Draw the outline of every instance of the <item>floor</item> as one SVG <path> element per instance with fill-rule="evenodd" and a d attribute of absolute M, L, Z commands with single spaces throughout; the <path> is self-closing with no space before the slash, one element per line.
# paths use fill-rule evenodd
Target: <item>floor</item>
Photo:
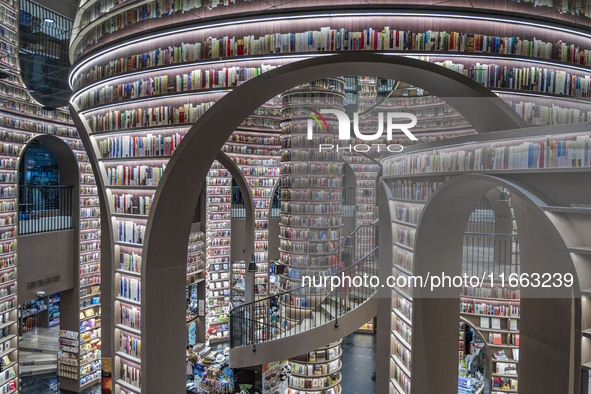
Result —
<path fill-rule="evenodd" d="M 57 368 L 58 336 L 59 326 L 55 326 L 50 328 L 36 328 L 25 333 L 19 343 L 19 361 L 23 364 L 20 368 L 20 373 L 30 373 L 27 375 L 20 378 L 21 388 L 20 392 L 24 394 L 38 394 L 61 393 L 58 389 L 58 381 L 56 372 Z M 83 392 L 83 394 L 100 394 L 101 391 L 100 386 L 94 386 Z"/>
<path fill-rule="evenodd" d="M 376 349 L 375 334 L 354 333 L 342 339 L 342 345 L 343 353 L 341 358 L 342 364 L 341 375 L 342 373 L 342 380 L 341 385 L 342 389 L 342 393 L 351 394 L 371 394 L 375 393 L 375 382 L 373 378 L 376 366 Z"/>
<path fill-rule="evenodd" d="M 44 328 L 38 327 L 24 333 L 21 340 L 19 342 L 19 349 L 41 349 L 45 352 L 48 351 L 54 351 L 56 354 L 59 349 L 58 337 L 59 325 L 48 328 Z"/>
<path fill-rule="evenodd" d="M 66 394 L 65 390 L 60 392 L 57 388 L 57 378 L 55 373 L 53 374 L 40 375 L 24 377 L 21 378 L 21 388 L 20 392 L 24 394 L 40 394 L 61 393 Z M 101 394 L 101 389 L 100 385 L 96 385 L 84 391 L 81 394 Z"/>

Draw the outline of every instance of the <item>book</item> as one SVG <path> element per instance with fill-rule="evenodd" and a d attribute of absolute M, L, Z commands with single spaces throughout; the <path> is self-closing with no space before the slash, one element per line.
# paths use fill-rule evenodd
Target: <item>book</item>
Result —
<path fill-rule="evenodd" d="M 501 329 L 501 319 L 499 318 L 491 318 L 491 328 L 494 329 Z"/>
<path fill-rule="evenodd" d="M 513 331 L 517 331 L 518 329 L 517 324 L 517 320 L 515 319 L 508 319 L 509 330 Z"/>
<path fill-rule="evenodd" d="M 502 334 L 498 333 L 491 333 L 492 338 L 492 342 L 490 343 L 497 345 L 501 345 L 502 343 Z"/>
<path fill-rule="evenodd" d="M 490 319 L 487 317 L 481 317 L 480 320 L 480 327 L 483 328 L 490 328 Z"/>

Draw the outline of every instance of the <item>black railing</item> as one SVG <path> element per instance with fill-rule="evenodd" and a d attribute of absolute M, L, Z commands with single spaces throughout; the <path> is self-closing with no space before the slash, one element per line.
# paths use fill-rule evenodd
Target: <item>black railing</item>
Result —
<path fill-rule="evenodd" d="M 480 277 L 485 274 L 488 275 L 493 274 L 496 279 L 501 274 L 508 275 L 514 273 L 519 273 L 519 246 L 517 234 L 484 233 L 470 232 L 464 233 L 463 256 L 463 272 Z"/>
<path fill-rule="evenodd" d="M 362 230 L 376 225 L 365 225 L 359 227 L 343 240 L 328 256 L 334 256 L 330 271 L 332 275 L 311 277 L 299 287 L 236 307 L 230 311 L 230 323 L 231 347 L 241 347 L 294 335 L 325 324 L 331 321 L 338 322 L 339 317 L 363 303 L 374 295 L 375 289 L 369 287 L 355 286 L 358 276 L 361 280 L 364 275 L 377 275 L 378 265 L 378 247 L 374 248 L 366 255 L 347 267 L 339 266 L 340 257 L 343 251 L 347 250 L 355 257 L 356 235 L 364 233 Z M 339 277 L 342 283 L 333 288 L 332 277 Z M 375 246 L 375 238 L 371 241 Z"/>
<path fill-rule="evenodd" d="M 33 234 L 47 232 L 69 229 L 73 228 L 72 213 L 72 194 L 73 186 L 69 185 L 50 186 L 34 185 L 21 185 L 19 188 L 19 216 L 18 227 L 19 235 Z"/>

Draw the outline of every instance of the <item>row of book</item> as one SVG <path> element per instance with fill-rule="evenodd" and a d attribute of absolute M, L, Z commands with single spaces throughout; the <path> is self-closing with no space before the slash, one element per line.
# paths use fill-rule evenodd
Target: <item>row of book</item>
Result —
<path fill-rule="evenodd" d="M 402 320 L 395 318 L 396 324 L 395 330 L 400 336 L 408 345 L 412 344 L 412 330 L 410 326 L 405 322 Z"/>
<path fill-rule="evenodd" d="M 186 12 L 203 7 L 212 8 L 212 3 L 216 6 L 236 2 L 234 0 L 153 0 L 149 2 L 140 4 L 136 7 L 111 16 L 107 12 L 107 17 L 104 21 L 87 32 L 75 49 L 77 55 L 82 53 L 90 46 L 100 41 L 101 38 L 105 36 L 140 22 L 148 20 Z M 104 13 L 96 13 L 96 8 L 93 12 L 88 12 L 83 20 L 90 22 L 100 17 Z M 241 0 L 244 1 L 252 1 L 250 0 Z"/>
<path fill-rule="evenodd" d="M 170 156 L 175 150 L 181 142 L 183 135 L 178 133 L 169 136 L 160 134 L 156 135 L 150 133 L 144 136 L 121 136 L 104 138 L 98 141 L 100 151 L 103 158 L 120 158 L 131 157 L 154 156 Z"/>
<path fill-rule="evenodd" d="M 417 224 L 420 217 L 422 211 L 422 207 L 410 205 L 406 205 L 399 203 L 394 203 L 394 215 L 396 220 L 412 224 Z"/>
<path fill-rule="evenodd" d="M 292 189 L 283 187 L 280 192 L 280 198 L 285 201 L 289 200 L 326 201 L 332 201 L 341 200 L 343 197 L 343 191 L 338 189 L 336 190 L 318 190 Z"/>
<path fill-rule="evenodd" d="M 188 74 L 177 75 L 169 81 L 168 75 L 156 77 L 151 77 L 145 80 L 139 80 L 113 86 L 109 85 L 103 87 L 98 90 L 90 90 L 78 96 L 76 100 L 82 110 L 101 105 L 157 95 L 162 95 L 173 92 L 186 92 L 207 89 L 234 87 L 276 67 L 262 64 L 261 67 L 251 68 L 232 67 L 219 69 L 195 70 Z M 244 124 L 248 124 L 248 118 Z"/>
<path fill-rule="evenodd" d="M 133 167 L 121 165 L 114 167 L 107 168 L 107 176 L 110 185 L 122 185 L 145 186 L 157 186 L 167 165 L 163 164 L 159 167 L 153 167 L 145 165 L 141 165 Z"/>
<path fill-rule="evenodd" d="M 426 201 L 430 196 L 443 182 L 430 182 L 406 180 L 397 180 L 389 183 L 392 193 L 394 198 L 408 200 Z M 385 171 L 388 169 L 385 166 Z"/>
<path fill-rule="evenodd" d="M 219 6 L 227 6 L 236 2 L 236 0 L 156 0 L 151 2 L 154 8 L 154 14 L 148 13 L 149 17 L 161 17 L 165 15 L 171 15 L 178 12 L 184 13 L 197 8 L 205 8 L 210 10 Z M 91 23 L 125 2 L 125 0 L 100 0 L 90 5 L 83 12 L 79 23 L 83 26 Z M 253 1 L 251 0 L 242 0 L 245 1 Z"/>
<path fill-rule="evenodd" d="M 479 298 L 491 298 L 511 300 L 519 301 L 520 297 L 520 290 L 518 289 L 507 288 L 497 287 L 492 288 L 490 287 L 463 287 L 461 293 L 463 296 Z"/>
<path fill-rule="evenodd" d="M 336 373 L 329 376 L 323 377 L 307 378 L 294 376 L 290 376 L 288 381 L 291 388 L 314 389 L 320 389 L 324 387 L 332 386 L 339 382 L 341 378 L 340 373 Z"/>
<path fill-rule="evenodd" d="M 101 132 L 142 127 L 148 127 L 194 123 L 212 106 L 213 102 L 185 104 L 179 107 L 171 106 L 164 106 L 140 108 L 127 110 L 114 110 L 98 115 L 92 115 L 88 119 L 92 132 Z"/>
<path fill-rule="evenodd" d="M 523 67 L 503 66 L 496 64 L 484 64 L 478 63 L 466 65 L 449 61 L 435 63 L 445 67 L 469 77 L 485 86 L 493 88 L 503 88 L 519 90 L 526 90 L 571 96 L 582 97 L 589 97 L 591 85 L 591 77 L 588 75 L 578 75 L 562 71 L 546 68 L 532 66 L 530 67 Z"/>
<path fill-rule="evenodd" d="M 416 233 L 415 229 L 410 228 L 406 228 L 396 225 L 395 228 L 395 241 L 403 245 L 410 247 L 414 247 Z"/>
<path fill-rule="evenodd" d="M 133 194 L 112 194 L 112 199 L 114 208 L 114 212 L 118 213 L 133 214 L 144 215 L 148 215 L 154 196 L 137 196 Z"/>
<path fill-rule="evenodd" d="M 146 229 L 146 226 L 134 222 L 128 221 L 118 220 L 117 224 L 118 238 L 119 241 L 122 242 L 138 244 L 142 244 L 143 242 Z"/>
<path fill-rule="evenodd" d="M 533 102 L 523 101 L 516 101 L 506 98 L 503 99 L 527 122 L 533 125 L 561 125 L 574 123 L 587 122 L 591 121 L 591 111 L 575 108 L 562 107 L 555 104 L 548 105 L 544 105 Z"/>
<path fill-rule="evenodd" d="M 591 166 L 591 137 L 587 135 L 579 135 L 574 137 L 560 139 L 550 136 L 522 141 L 502 141 L 484 146 L 476 146 L 472 149 L 444 150 L 431 154 L 408 155 L 403 159 L 386 160 L 384 171 L 386 175 L 409 174 L 431 172 L 468 171 L 518 169 L 560 168 L 574 168 Z"/>
<path fill-rule="evenodd" d="M 411 367 L 412 354 L 410 350 L 400 342 L 397 341 L 394 346 L 394 352 L 393 354 L 398 360 L 406 369 L 410 371 Z"/>
<path fill-rule="evenodd" d="M 281 160 L 284 161 L 336 161 L 341 160 L 342 153 L 335 151 L 329 150 L 331 151 L 303 150 L 297 150 L 297 144 L 294 140 L 291 135 L 284 137 L 290 139 L 289 145 L 292 149 L 285 151 L 281 152 Z"/>
<path fill-rule="evenodd" d="M 6 127 L 35 132 L 73 138 L 80 138 L 75 128 L 67 127 L 55 124 L 48 123 L 47 121 L 33 121 L 12 116 L 0 114 L 0 125 Z"/>
<path fill-rule="evenodd" d="M 133 306 L 128 305 L 121 303 L 120 310 L 119 323 L 125 326 L 135 330 L 141 330 L 141 312 L 140 308 Z"/>
<path fill-rule="evenodd" d="M 561 41 L 548 42 L 533 37 L 529 39 L 473 33 L 438 31 L 413 32 L 409 31 L 391 30 L 388 25 L 379 30 L 370 28 L 355 32 L 342 28 L 323 27 L 319 30 L 290 33 L 273 33 L 258 37 L 251 35 L 240 37 L 209 37 L 203 41 L 159 48 L 148 52 L 117 58 L 104 65 L 96 65 L 88 71 L 77 77 L 74 82 L 75 89 L 109 76 L 155 66 L 193 62 L 198 60 L 215 59 L 223 57 L 250 56 L 269 54 L 312 52 L 369 50 L 382 51 L 428 51 L 482 53 L 521 56 L 555 60 L 584 65 L 591 65 L 591 50 Z"/>
<path fill-rule="evenodd" d="M 141 302 L 141 283 L 140 279 L 121 275 L 120 280 L 120 296 L 127 299 L 132 301 Z"/>
<path fill-rule="evenodd" d="M 340 202 L 326 202 L 326 204 L 304 204 L 306 203 L 297 204 L 293 202 L 292 203 L 281 201 L 281 212 L 287 214 L 336 214 L 340 215 L 342 211 L 342 207 Z"/>
<path fill-rule="evenodd" d="M 119 373 L 120 378 L 127 383 L 139 388 L 141 383 L 141 372 L 139 367 L 131 364 L 124 360 L 120 360 L 120 369 Z"/>
<path fill-rule="evenodd" d="M 291 238 L 308 239 L 315 240 L 338 239 L 339 237 L 339 231 L 335 229 L 328 229 L 301 228 L 282 227 L 280 230 L 281 237 L 287 238 Z"/>
<path fill-rule="evenodd" d="M 466 301 L 460 303 L 460 311 L 464 313 L 469 313 L 479 315 L 499 316 L 506 317 L 519 317 L 520 313 L 520 306 L 512 304 L 506 305 L 489 304 L 485 303 L 471 302 L 464 302 Z"/>

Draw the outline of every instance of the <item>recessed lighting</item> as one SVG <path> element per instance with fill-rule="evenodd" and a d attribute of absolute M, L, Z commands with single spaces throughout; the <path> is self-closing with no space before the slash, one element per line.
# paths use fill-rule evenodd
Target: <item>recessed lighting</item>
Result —
<path fill-rule="evenodd" d="M 36 91 L 32 89 L 31 89 L 27 90 L 32 93 Z"/>
<path fill-rule="evenodd" d="M 44 17 L 44 22 L 50 23 L 54 23 L 55 21 L 54 19 L 47 17 L 45 19 Z"/>

